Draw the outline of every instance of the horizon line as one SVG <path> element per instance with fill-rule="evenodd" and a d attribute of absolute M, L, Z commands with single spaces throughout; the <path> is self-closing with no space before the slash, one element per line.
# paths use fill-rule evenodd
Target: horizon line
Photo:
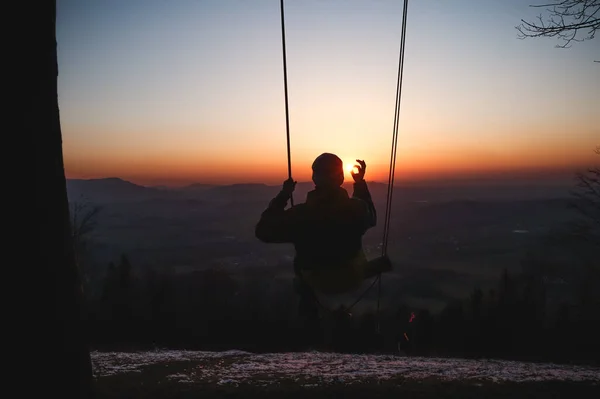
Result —
<path fill-rule="evenodd" d="M 393 186 L 404 185 L 408 186 L 415 185 L 432 185 L 466 183 L 474 184 L 495 183 L 502 183 L 500 184 L 512 183 L 516 185 L 523 184 L 530 184 L 535 180 L 544 185 L 563 185 L 567 183 L 566 179 L 546 179 L 524 178 L 518 179 L 507 177 L 501 177 L 496 176 L 487 178 L 481 177 L 449 178 L 395 181 Z M 260 182 L 216 183 L 195 182 L 180 184 L 142 184 L 121 177 L 115 176 L 84 178 L 71 178 L 65 176 L 66 181 L 87 181 L 118 180 L 142 187 L 151 188 L 166 188 L 173 189 L 190 187 L 195 185 L 216 186 L 255 185 L 260 185 L 270 187 L 280 187 L 282 183 L 277 184 Z M 388 182 L 366 179 L 367 184 L 376 184 L 388 186 Z M 314 185 L 314 182 L 308 180 L 304 181 L 297 181 L 298 186 L 308 184 Z M 344 181 L 343 185 L 349 185 L 354 184 L 354 181 Z"/>

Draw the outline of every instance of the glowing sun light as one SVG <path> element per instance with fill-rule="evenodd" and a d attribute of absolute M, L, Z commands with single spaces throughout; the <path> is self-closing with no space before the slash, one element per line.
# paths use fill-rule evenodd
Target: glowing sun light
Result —
<path fill-rule="evenodd" d="M 347 173 L 351 173 L 354 168 L 354 164 L 350 163 L 348 163 L 345 165 L 345 169 Z"/>

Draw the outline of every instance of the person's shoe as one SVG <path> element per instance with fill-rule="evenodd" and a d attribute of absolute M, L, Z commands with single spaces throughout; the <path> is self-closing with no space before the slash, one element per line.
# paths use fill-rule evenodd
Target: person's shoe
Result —
<path fill-rule="evenodd" d="M 393 267 L 391 261 L 387 255 L 385 256 L 378 257 L 369 261 L 368 264 L 367 274 L 366 278 L 372 277 L 378 274 L 383 273 L 389 272 L 393 270 Z"/>

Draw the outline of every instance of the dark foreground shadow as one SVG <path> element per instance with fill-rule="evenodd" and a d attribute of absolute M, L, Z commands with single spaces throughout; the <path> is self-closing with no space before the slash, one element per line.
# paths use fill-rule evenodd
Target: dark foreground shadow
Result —
<path fill-rule="evenodd" d="M 347 385 L 341 384 L 317 387 L 302 386 L 292 382 L 275 386 L 256 386 L 246 385 L 234 387 L 205 386 L 201 385 L 167 382 L 147 381 L 143 382 L 136 378 L 120 376 L 97 382 L 97 398 L 246 398 L 308 398 L 314 399 L 323 398 L 477 398 L 569 398 L 598 398 L 600 393 L 600 387 L 583 383 L 550 382 L 538 383 L 503 383 L 499 384 L 490 382 L 475 383 L 471 382 L 467 383 L 432 381 L 403 381 L 379 383 L 375 382 Z"/>

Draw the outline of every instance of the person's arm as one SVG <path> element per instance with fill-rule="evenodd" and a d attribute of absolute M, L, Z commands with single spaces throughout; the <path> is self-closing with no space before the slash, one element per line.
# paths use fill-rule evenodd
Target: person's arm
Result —
<path fill-rule="evenodd" d="M 359 172 L 351 174 L 355 182 L 352 198 L 359 201 L 364 205 L 361 208 L 361 221 L 365 230 L 365 231 L 370 228 L 376 226 L 377 220 L 377 213 L 370 193 L 364 177 L 366 170 L 366 162 L 359 160 L 356 161 L 361 165 L 356 167 Z"/>
<path fill-rule="evenodd" d="M 255 236 L 260 240 L 267 243 L 288 243 L 292 241 L 293 226 L 291 210 L 284 210 L 295 186 L 295 182 L 286 181 L 282 190 L 278 193 L 276 197 L 271 200 L 268 207 L 261 215 L 261 217 L 255 228 Z"/>
<path fill-rule="evenodd" d="M 376 226 L 377 222 L 377 213 L 365 180 L 361 180 L 354 183 L 354 189 L 352 198 L 361 201 L 364 205 L 364 226 L 365 230 Z"/>

